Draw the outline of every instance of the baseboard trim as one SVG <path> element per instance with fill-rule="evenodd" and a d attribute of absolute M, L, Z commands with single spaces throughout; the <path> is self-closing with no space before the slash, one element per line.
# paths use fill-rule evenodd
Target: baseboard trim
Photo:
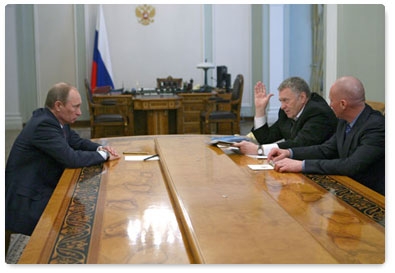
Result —
<path fill-rule="evenodd" d="M 20 115 L 6 115 L 5 118 L 5 130 L 21 130 L 23 126 L 23 124 L 22 119 Z"/>

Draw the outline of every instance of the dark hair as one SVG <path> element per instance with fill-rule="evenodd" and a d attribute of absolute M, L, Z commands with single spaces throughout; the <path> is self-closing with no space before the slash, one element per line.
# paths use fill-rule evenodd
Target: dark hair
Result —
<path fill-rule="evenodd" d="M 67 102 L 70 90 L 74 88 L 72 85 L 62 82 L 55 84 L 48 92 L 45 104 L 45 106 L 49 108 L 49 109 L 53 109 L 54 106 L 56 101 L 60 101 L 64 104 Z"/>
<path fill-rule="evenodd" d="M 309 86 L 306 82 L 306 81 L 299 77 L 291 77 L 286 79 L 279 85 L 278 90 L 280 91 L 286 88 L 289 88 L 294 92 L 298 94 L 302 93 L 300 92 L 305 92 L 307 97 L 309 98 L 311 94 L 311 92 Z"/>

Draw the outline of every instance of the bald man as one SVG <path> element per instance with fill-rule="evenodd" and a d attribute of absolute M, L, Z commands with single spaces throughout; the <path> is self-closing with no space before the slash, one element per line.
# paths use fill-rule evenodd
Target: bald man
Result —
<path fill-rule="evenodd" d="M 339 120 L 335 134 L 327 141 L 320 145 L 283 149 L 274 148 L 268 155 L 268 160 L 272 160 L 275 164 L 275 170 L 282 172 L 297 172 L 321 174 L 340 175 L 348 176 L 381 194 L 385 195 L 385 118 L 380 112 L 373 110 L 370 106 L 365 103 L 365 90 L 363 85 L 359 79 L 351 76 L 347 76 L 337 79 L 331 87 L 329 97 L 330 101 L 330 105 Z"/>

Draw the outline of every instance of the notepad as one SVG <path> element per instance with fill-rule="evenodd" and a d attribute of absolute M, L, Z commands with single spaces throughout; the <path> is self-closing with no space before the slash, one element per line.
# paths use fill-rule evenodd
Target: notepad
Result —
<path fill-rule="evenodd" d="M 268 164 L 257 164 L 253 165 L 248 165 L 249 168 L 253 170 L 272 170 L 274 169 L 272 165 Z"/>

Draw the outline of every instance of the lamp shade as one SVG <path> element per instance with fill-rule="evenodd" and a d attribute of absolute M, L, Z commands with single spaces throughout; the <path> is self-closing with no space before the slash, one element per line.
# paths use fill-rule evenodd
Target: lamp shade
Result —
<path fill-rule="evenodd" d="M 216 67 L 215 66 L 214 64 L 206 62 L 201 62 L 203 63 L 199 63 L 197 66 L 197 68 L 207 69 L 212 68 Z"/>

